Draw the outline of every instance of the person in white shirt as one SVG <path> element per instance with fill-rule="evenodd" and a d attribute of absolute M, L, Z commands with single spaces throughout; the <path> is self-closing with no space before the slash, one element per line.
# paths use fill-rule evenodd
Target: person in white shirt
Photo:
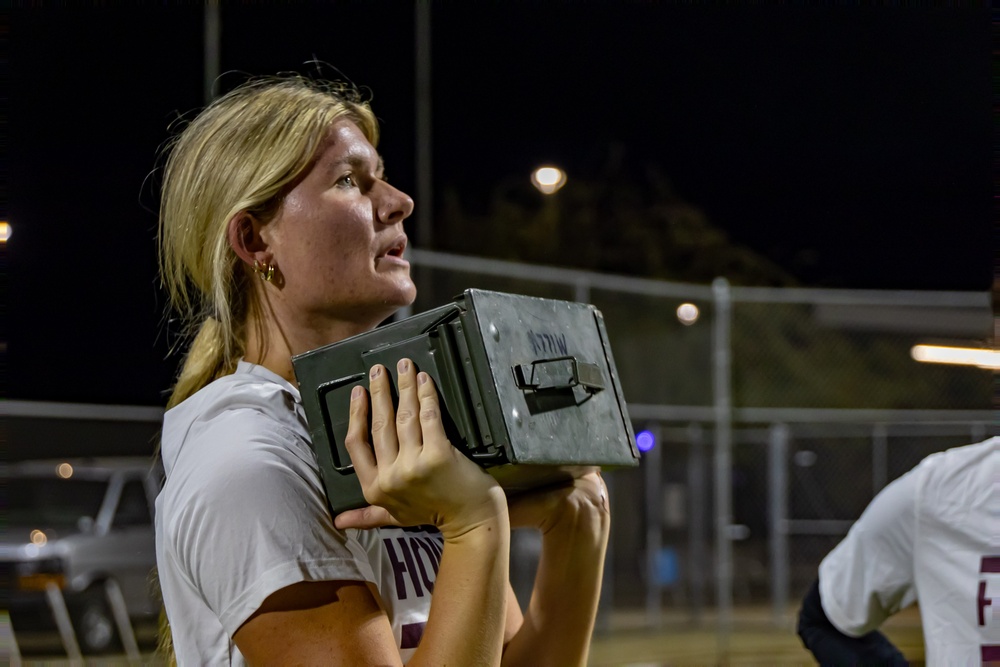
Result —
<path fill-rule="evenodd" d="M 434 382 L 408 359 L 398 360 L 398 407 L 394 407 L 386 368 L 373 366 L 369 388 L 353 395 L 347 446 L 370 507 L 329 516 L 290 357 L 371 329 L 415 299 L 402 222 L 413 212 L 413 200 L 385 180 L 375 115 L 351 87 L 286 75 L 251 81 L 213 102 L 187 125 L 169 148 L 162 190 L 159 237 L 161 275 L 176 310 L 191 329 L 191 344 L 167 407 L 161 449 L 167 479 L 156 503 L 157 563 L 173 654 L 180 664 L 585 665 L 594 624 L 610 522 L 606 489 L 596 469 L 564 487 L 537 492 L 509 503 L 495 480 L 451 445 L 444 435 Z M 508 581 L 510 527 L 535 527 L 542 532 L 543 547 L 531 600 L 522 613 Z"/>
<path fill-rule="evenodd" d="M 822 665 L 867 664 L 907 664 L 903 656 L 877 629 L 888 617 L 915 602 L 919 604 L 928 665 L 980 665 L 1000 663 L 1000 436 L 983 442 L 934 453 L 879 493 L 839 545 L 821 562 L 817 581 L 803 601 L 797 630 L 804 643 Z"/>

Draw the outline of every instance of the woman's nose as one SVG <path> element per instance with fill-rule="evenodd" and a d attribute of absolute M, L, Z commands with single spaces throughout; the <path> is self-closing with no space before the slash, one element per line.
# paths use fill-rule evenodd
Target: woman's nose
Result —
<path fill-rule="evenodd" d="M 391 225 L 400 223 L 412 214 L 414 207 L 414 202 L 410 196 L 383 181 L 379 184 L 381 191 L 377 211 L 379 221 L 386 225 Z"/>

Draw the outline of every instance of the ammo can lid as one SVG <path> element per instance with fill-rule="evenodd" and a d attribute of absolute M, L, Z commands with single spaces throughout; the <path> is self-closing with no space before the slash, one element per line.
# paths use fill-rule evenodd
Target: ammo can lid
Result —
<path fill-rule="evenodd" d="M 503 424 L 507 442 L 500 438 L 511 463 L 551 464 L 571 464 L 583 461 L 596 465 L 636 465 L 639 455 L 601 315 L 594 305 L 472 289 L 466 291 L 467 325 L 478 328 L 478 336 L 468 331 L 469 348 L 476 366 L 488 365 L 489 372 L 476 371 L 485 406 L 496 439 L 499 424 Z"/>

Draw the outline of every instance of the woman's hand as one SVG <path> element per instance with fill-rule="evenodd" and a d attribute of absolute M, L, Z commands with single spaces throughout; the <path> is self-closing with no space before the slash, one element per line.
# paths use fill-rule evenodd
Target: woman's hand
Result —
<path fill-rule="evenodd" d="M 370 439 L 368 431 L 368 401 L 363 389 L 357 386 L 352 394 L 349 428 L 345 442 L 365 497 L 372 506 L 342 513 L 335 518 L 337 528 L 369 528 L 381 525 L 435 525 L 445 538 L 461 536 L 473 528 L 498 519 L 506 520 L 506 504 L 502 489 L 492 477 L 452 446 L 445 435 L 435 385 L 427 373 L 416 372 L 410 359 L 401 359 L 397 366 L 399 403 L 394 411 L 388 372 L 382 365 L 373 366 L 370 375 L 372 424 Z"/>
<path fill-rule="evenodd" d="M 610 524 L 610 514 L 607 489 L 597 467 L 573 480 L 572 484 L 523 494 L 510 499 L 508 503 L 512 528 L 535 528 L 546 534 L 553 530 L 574 530 L 585 529 L 606 533 Z"/>

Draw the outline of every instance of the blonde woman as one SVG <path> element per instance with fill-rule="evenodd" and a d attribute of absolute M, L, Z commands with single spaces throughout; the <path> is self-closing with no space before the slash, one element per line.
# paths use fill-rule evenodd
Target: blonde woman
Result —
<path fill-rule="evenodd" d="M 509 502 L 494 480 L 452 447 L 443 433 L 434 383 L 405 359 L 399 360 L 398 408 L 394 411 L 385 368 L 373 367 L 369 392 L 353 396 L 347 445 L 370 507 L 329 516 L 291 362 L 291 356 L 370 329 L 415 298 L 402 223 L 413 211 L 413 200 L 384 180 L 375 116 L 351 89 L 292 76 L 251 81 L 211 104 L 183 130 L 171 147 L 164 175 L 159 234 L 162 277 L 174 305 L 196 332 L 165 414 L 161 450 L 167 479 L 156 504 L 158 572 L 175 655 L 181 665 L 231 664 L 422 665 L 584 665 L 592 632 L 609 529 L 606 489 L 596 471 L 568 487 Z M 508 581 L 510 527 L 533 526 L 543 532 L 543 551 L 530 604 L 522 614 Z"/>

